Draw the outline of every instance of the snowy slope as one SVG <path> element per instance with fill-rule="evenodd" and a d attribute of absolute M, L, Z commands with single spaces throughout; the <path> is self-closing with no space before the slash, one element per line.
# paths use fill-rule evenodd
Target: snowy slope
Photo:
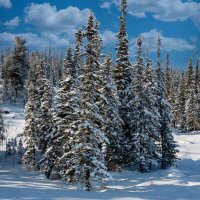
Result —
<path fill-rule="evenodd" d="M 30 199 L 43 200 L 92 200 L 100 199 L 113 200 L 169 200 L 200 200 L 200 134 L 196 133 L 190 134 L 175 133 L 175 138 L 178 142 L 180 151 L 179 156 L 181 159 L 178 163 L 178 168 L 173 168 L 166 170 L 160 170 L 149 173 L 141 174 L 141 173 L 125 171 L 120 173 L 111 173 L 113 180 L 108 182 L 105 188 L 100 191 L 89 192 L 81 191 L 77 191 L 76 186 L 72 185 L 67 185 L 61 181 L 52 181 L 46 180 L 42 174 L 28 171 L 21 166 L 17 165 L 13 166 L 12 158 L 8 158 L 0 157 L 0 200 L 7 200 L 13 199 L 24 200 Z M 23 125 L 23 111 L 22 107 L 10 106 L 4 106 L 4 109 L 12 111 L 10 112 L 12 113 L 4 115 L 5 119 L 5 123 L 8 130 L 7 138 L 13 137 L 22 133 Z M 6 147 L 5 146 L 0 148 L 2 149 Z"/>
<path fill-rule="evenodd" d="M 12 138 L 19 137 L 23 134 L 22 133 L 24 125 L 24 116 L 23 105 L 21 104 L 13 105 L 5 104 L 7 105 L 3 105 L 3 111 L 7 111 L 10 113 L 8 114 L 3 114 L 4 124 L 6 131 L 6 135 L 5 133 L 6 139 L 7 141 Z M 5 149 L 5 144 L 4 142 L 4 147 L 0 146 L 0 150 L 3 149 Z"/>

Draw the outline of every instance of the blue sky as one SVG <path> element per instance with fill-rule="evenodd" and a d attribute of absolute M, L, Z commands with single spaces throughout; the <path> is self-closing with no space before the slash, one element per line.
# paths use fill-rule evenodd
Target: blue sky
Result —
<path fill-rule="evenodd" d="M 25 38 L 29 47 L 33 49 L 39 49 L 42 47 L 52 47 L 58 50 L 63 50 L 69 46 L 73 46 L 74 37 L 74 33 L 77 27 L 84 26 L 87 22 L 88 15 L 92 11 L 100 24 L 100 30 L 105 46 L 104 52 L 110 50 L 114 55 L 114 49 L 117 42 L 115 37 L 119 28 L 119 20 L 120 12 L 119 8 L 120 0 L 52 0 L 48 1 L 44 0 L 0 0 L 0 48 L 11 46 L 13 38 L 17 35 Z M 171 65 L 180 68 L 186 68 L 190 55 L 193 59 L 194 63 L 196 62 L 196 49 L 200 49 L 200 0 L 127 0 L 128 4 L 127 27 L 131 59 L 134 60 L 135 48 L 135 41 L 140 33 L 143 37 L 145 46 L 147 34 L 151 58 L 155 59 L 156 51 L 156 39 L 159 31 L 162 41 L 162 49 L 163 61 L 167 50 L 170 54 Z"/>

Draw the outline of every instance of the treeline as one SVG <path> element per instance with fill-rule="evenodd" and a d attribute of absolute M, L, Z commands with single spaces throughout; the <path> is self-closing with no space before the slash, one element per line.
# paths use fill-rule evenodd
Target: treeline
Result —
<path fill-rule="evenodd" d="M 113 62 L 110 55 L 102 56 L 102 40 L 99 33 L 99 27 L 92 13 L 89 17 L 85 30 L 78 29 L 76 33 L 74 49 L 68 48 L 64 57 L 45 50 L 41 53 L 28 51 L 26 47 L 26 41 L 19 37 L 15 38 L 15 49 L 2 54 L 0 63 L 1 69 L 3 100 L 13 102 L 19 98 L 24 97 L 26 103 L 25 108 L 25 120 L 24 135 L 26 139 L 26 149 L 23 159 L 23 163 L 30 167 L 44 172 L 48 178 L 53 174 L 59 174 L 62 179 L 69 182 L 76 181 L 84 184 L 87 190 L 92 190 L 92 180 L 102 180 L 109 177 L 108 170 L 121 171 L 124 167 L 142 172 L 148 172 L 155 168 L 165 169 L 175 165 L 177 158 L 177 146 L 174 140 L 171 129 L 172 126 L 187 130 L 199 130 L 199 93 L 199 76 L 198 61 L 195 73 L 190 59 L 187 73 L 175 71 L 170 66 L 168 53 L 164 67 L 161 63 L 161 39 L 158 33 L 157 46 L 157 61 L 154 67 L 151 61 L 147 44 L 145 60 L 143 57 L 142 36 L 137 37 L 137 58 L 134 64 L 130 62 L 128 51 L 128 41 L 126 29 L 126 0 L 121 0 L 121 6 L 120 29 L 117 35 L 118 41 L 116 48 L 116 62 Z"/>

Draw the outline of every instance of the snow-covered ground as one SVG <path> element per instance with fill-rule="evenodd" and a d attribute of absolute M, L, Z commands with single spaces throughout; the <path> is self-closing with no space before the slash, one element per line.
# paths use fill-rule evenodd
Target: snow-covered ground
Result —
<path fill-rule="evenodd" d="M 141 173 L 126 171 L 119 173 L 111 173 L 113 180 L 108 182 L 105 188 L 100 191 L 87 192 L 83 191 L 77 191 L 73 185 L 68 185 L 59 180 L 55 181 L 46 180 L 43 174 L 28 171 L 21 166 L 17 165 L 13 166 L 13 160 L 9 156 L 6 160 L 3 156 L 0 159 L 0 200 L 7 200 L 13 199 L 24 200 L 69 200 L 94 200 L 98 199 L 113 200 L 174 200 L 200 200 L 200 134 L 196 133 L 188 134 L 190 133 L 176 133 L 175 138 L 178 143 L 180 152 L 178 156 L 182 159 L 178 163 L 178 167 L 165 170 L 160 170 L 149 173 L 141 174 Z M 22 107 L 10 106 L 4 106 L 4 109 L 9 110 L 11 114 L 4 114 L 7 131 L 7 139 L 18 136 L 22 133 L 23 125 L 23 112 Z M 5 149 L 5 146 L 1 146 L 0 150 Z"/>

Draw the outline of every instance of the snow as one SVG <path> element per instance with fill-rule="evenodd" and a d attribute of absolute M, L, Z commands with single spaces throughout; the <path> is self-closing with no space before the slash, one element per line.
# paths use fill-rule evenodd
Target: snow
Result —
<path fill-rule="evenodd" d="M 0 199 L 3 200 L 50 200 L 104 200 L 158 200 L 200 200 L 200 132 L 185 133 L 177 132 L 173 135 L 179 146 L 179 158 L 182 158 L 178 162 L 176 168 L 171 168 L 167 170 L 156 170 L 150 173 L 143 173 L 127 171 L 119 172 L 111 172 L 112 178 L 104 187 L 97 191 L 89 192 L 78 190 L 78 185 L 74 184 L 66 184 L 60 180 L 51 180 L 45 179 L 44 175 L 37 172 L 29 171 L 21 165 L 15 164 L 14 167 L 12 157 L 7 157 L 7 159 L 0 153 Z M 4 114 L 5 124 L 8 131 L 7 134 L 7 139 L 21 135 L 24 123 L 23 117 L 24 115 L 22 107 L 21 105 L 14 106 L 4 105 L 3 109 L 11 112 L 8 114 Z M 0 151 L 5 150 L 5 145 L 0 146 Z"/>

